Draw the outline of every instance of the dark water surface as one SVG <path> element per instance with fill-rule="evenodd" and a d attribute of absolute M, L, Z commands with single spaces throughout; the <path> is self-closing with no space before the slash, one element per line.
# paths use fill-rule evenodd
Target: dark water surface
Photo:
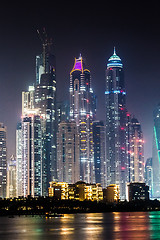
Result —
<path fill-rule="evenodd" d="M 0 217 L 0 240 L 6 239 L 13 240 L 41 240 L 56 239 L 60 240 L 64 239 L 69 240 L 99 239 L 99 240 L 103 239 L 108 240 L 117 239 L 121 240 L 138 239 L 144 240 L 151 239 L 160 239 L 160 212 L 123 212 L 119 213 L 115 212 L 113 213 L 106 213 L 72 214 L 66 214 L 61 218 L 53 218 L 47 219 L 39 216 L 33 217 L 30 216 L 26 217 L 24 216 L 12 218 L 4 217 Z"/>

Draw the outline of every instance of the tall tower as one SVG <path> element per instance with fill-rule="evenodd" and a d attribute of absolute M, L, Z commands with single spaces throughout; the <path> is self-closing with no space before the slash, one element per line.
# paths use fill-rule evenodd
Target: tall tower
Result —
<path fill-rule="evenodd" d="M 129 137 L 130 145 L 130 181 L 133 182 L 144 182 L 144 144 L 143 135 L 140 124 L 136 118 L 132 118 L 131 120 L 130 133 L 130 139 Z"/>
<path fill-rule="evenodd" d="M 152 193 L 152 197 L 156 198 L 160 198 L 160 104 L 158 104 L 158 105 L 154 111 L 153 115 L 154 119 L 154 123 L 153 138 L 152 158 L 153 177 L 153 184 Z"/>
<path fill-rule="evenodd" d="M 79 153 L 79 135 L 77 130 L 76 123 L 72 121 L 73 122 L 65 122 L 63 121 L 59 123 L 59 126 L 57 134 L 57 166 L 58 172 L 57 170 L 58 177 L 58 181 L 61 182 L 74 183 L 78 181 L 79 181 Z"/>
<path fill-rule="evenodd" d="M 20 121 L 17 125 L 16 134 L 16 191 L 17 197 L 21 196 L 23 195 L 22 188 L 22 147 L 23 149 L 22 140 L 22 124 Z"/>
<path fill-rule="evenodd" d="M 70 89 L 69 87 L 70 95 L 70 117 L 71 121 L 75 121 L 78 129 L 79 134 L 80 148 L 80 180 L 91 183 L 95 181 L 94 172 L 94 165 L 93 142 L 93 133 L 92 128 L 93 120 L 95 113 L 95 107 L 93 97 L 94 99 L 93 91 L 91 85 L 91 80 L 90 71 L 86 67 L 80 54 L 80 58 L 75 59 L 74 67 L 70 73 Z"/>
<path fill-rule="evenodd" d="M 7 180 L 7 196 L 8 198 L 12 198 L 16 197 L 16 161 L 14 156 L 12 155 L 10 158 L 10 160 L 8 162 Z"/>
<path fill-rule="evenodd" d="M 0 123 L 0 198 L 4 198 L 6 197 L 7 185 L 7 155 L 6 138 L 6 134 L 7 130 L 3 123 Z"/>
<path fill-rule="evenodd" d="M 107 170 L 106 157 L 106 153 L 105 138 L 106 134 L 105 127 L 103 121 L 94 121 L 93 124 L 93 133 L 94 151 L 94 157 L 95 175 L 95 181 L 96 183 L 100 183 L 103 188 L 105 188 L 107 185 Z"/>
<path fill-rule="evenodd" d="M 29 109 L 22 118 L 22 195 L 26 197 L 26 196 L 30 195 L 34 197 L 43 195 L 42 194 L 42 144 L 41 123 L 41 119 L 37 109 L 31 110 Z"/>
<path fill-rule="evenodd" d="M 42 192 L 44 196 L 48 195 L 48 189 L 50 181 L 57 180 L 57 173 L 56 150 L 56 94 L 56 74 L 55 57 L 53 53 L 53 47 L 52 40 L 48 38 L 46 33 L 44 29 L 42 35 L 39 34 L 42 42 L 43 50 L 41 57 L 38 62 L 39 66 L 39 70 L 38 74 L 36 78 L 35 97 L 35 108 L 39 108 L 39 113 L 41 117 L 42 127 L 42 156 L 43 162 L 42 166 L 43 184 L 43 188 Z"/>
<path fill-rule="evenodd" d="M 127 114 L 126 105 L 126 94 L 124 78 L 123 73 L 123 65 L 120 58 L 116 53 L 114 47 L 114 54 L 109 58 L 106 71 L 106 83 L 105 96 L 106 118 L 106 147 L 108 175 L 108 184 L 116 184 L 120 186 L 120 196 L 123 201 L 126 197 L 126 184 L 128 181 L 128 166 L 127 157 L 126 134 L 126 112 Z"/>
<path fill-rule="evenodd" d="M 150 198 L 152 197 L 152 193 L 153 181 L 153 175 L 152 162 L 152 158 L 147 158 L 145 165 L 145 182 L 147 186 L 148 184 L 149 188 L 149 194 Z"/>

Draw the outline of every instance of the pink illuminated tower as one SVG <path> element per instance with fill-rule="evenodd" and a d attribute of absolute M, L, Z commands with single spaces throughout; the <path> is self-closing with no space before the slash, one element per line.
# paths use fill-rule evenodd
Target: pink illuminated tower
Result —
<path fill-rule="evenodd" d="M 70 95 L 70 120 L 75 121 L 78 129 L 79 135 L 80 157 L 79 162 L 80 160 L 80 180 L 91 183 L 95 182 L 94 164 L 93 141 L 93 134 L 92 127 L 95 116 L 96 109 L 95 105 L 95 97 L 91 85 L 91 79 L 90 72 L 85 66 L 85 64 L 80 54 L 80 58 L 75 59 L 74 67 L 70 73 L 70 89 L 69 87 Z"/>

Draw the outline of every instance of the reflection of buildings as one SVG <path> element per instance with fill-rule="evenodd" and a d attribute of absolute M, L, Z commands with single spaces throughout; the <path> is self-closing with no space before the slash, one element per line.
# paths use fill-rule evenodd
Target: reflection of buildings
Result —
<path fill-rule="evenodd" d="M 120 186 L 120 196 L 121 200 L 125 200 L 126 196 L 126 184 L 128 181 L 128 163 L 126 133 L 126 125 L 127 121 L 126 117 L 127 112 L 126 107 L 126 94 L 124 78 L 123 73 L 123 65 L 119 56 L 116 55 L 115 48 L 113 55 L 109 58 L 106 71 L 106 83 L 105 96 L 106 118 L 106 150 L 108 170 L 107 177 L 108 175 L 108 181 L 107 185 L 116 184 Z"/>
<path fill-rule="evenodd" d="M 146 161 L 145 166 L 145 182 L 147 186 L 148 184 L 149 188 L 149 195 L 151 199 L 152 196 L 152 189 L 153 185 L 152 187 L 153 181 L 153 175 L 152 162 L 152 158 L 148 158 Z"/>
<path fill-rule="evenodd" d="M 59 125 L 57 135 L 57 169 L 58 181 L 61 182 L 73 183 L 79 180 L 79 137 L 77 129 L 76 124 L 75 122 L 63 122 L 63 121 L 59 123 Z"/>
<path fill-rule="evenodd" d="M 8 163 L 7 181 L 7 189 L 8 187 L 7 196 L 8 198 L 12 198 L 16 197 L 16 160 L 14 156 L 12 155 L 10 158 L 9 162 Z"/>
<path fill-rule="evenodd" d="M 149 200 L 149 186 L 148 186 L 144 183 L 137 183 L 139 182 L 135 183 L 137 182 L 128 184 L 128 199 L 129 201 L 138 200 Z"/>
<path fill-rule="evenodd" d="M 153 114 L 154 120 L 153 140 L 152 158 L 153 177 L 153 182 L 152 197 L 156 198 L 160 198 L 160 103 L 155 110 Z"/>
<path fill-rule="evenodd" d="M 6 132 L 7 130 L 3 123 L 0 123 L 0 198 L 4 198 L 6 197 L 7 185 L 7 156 L 6 139 Z"/>
<path fill-rule="evenodd" d="M 107 169 L 105 151 L 105 127 L 103 121 L 94 121 L 93 124 L 93 134 L 94 152 L 94 158 L 95 176 L 95 182 L 101 184 L 103 188 L 106 187 L 107 183 Z"/>
<path fill-rule="evenodd" d="M 110 185 L 104 189 L 103 190 L 103 196 L 105 201 L 108 202 L 115 202 L 119 201 L 120 197 L 120 195 L 119 186 L 115 184 L 112 184 Z"/>
<path fill-rule="evenodd" d="M 49 196 L 52 197 L 54 197 L 60 199 L 66 199 L 83 201 L 86 200 L 96 201 L 103 200 L 103 193 L 102 188 L 100 184 L 90 184 L 80 181 L 74 184 L 70 184 L 63 182 L 50 182 L 49 192 Z"/>
<path fill-rule="evenodd" d="M 70 73 L 70 89 L 69 87 L 70 94 L 70 120 L 75 121 L 78 128 L 79 135 L 80 149 L 80 180 L 93 183 L 95 180 L 94 169 L 94 165 L 93 142 L 93 135 L 92 126 L 95 114 L 95 99 L 91 85 L 91 77 L 90 72 L 85 66 L 85 64 L 81 56 L 77 59 L 75 59 L 74 67 Z"/>

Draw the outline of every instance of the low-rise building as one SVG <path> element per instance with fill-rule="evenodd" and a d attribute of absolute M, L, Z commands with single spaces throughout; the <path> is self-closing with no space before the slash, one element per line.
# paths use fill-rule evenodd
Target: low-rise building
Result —
<path fill-rule="evenodd" d="M 118 202 L 120 198 L 120 193 L 119 186 L 115 184 L 112 184 L 108 186 L 104 189 L 103 190 L 103 196 L 105 201 L 108 202 Z"/>
<path fill-rule="evenodd" d="M 136 183 L 129 183 L 128 186 L 128 199 L 129 201 L 140 200 L 149 200 L 149 186 L 148 186 L 144 183 L 134 182 Z"/>
<path fill-rule="evenodd" d="M 63 200 L 68 199 L 68 183 L 62 182 L 50 182 L 50 186 L 48 190 L 50 198 L 51 197 L 56 197 L 54 198 L 59 199 Z"/>
<path fill-rule="evenodd" d="M 77 200 L 82 201 L 86 200 L 97 201 L 103 200 L 103 192 L 102 188 L 100 184 L 89 184 L 82 181 L 79 181 L 74 184 L 70 184 L 63 182 L 50 182 L 49 192 L 49 196 L 52 197 L 54 197 L 58 199 L 62 199 Z"/>

